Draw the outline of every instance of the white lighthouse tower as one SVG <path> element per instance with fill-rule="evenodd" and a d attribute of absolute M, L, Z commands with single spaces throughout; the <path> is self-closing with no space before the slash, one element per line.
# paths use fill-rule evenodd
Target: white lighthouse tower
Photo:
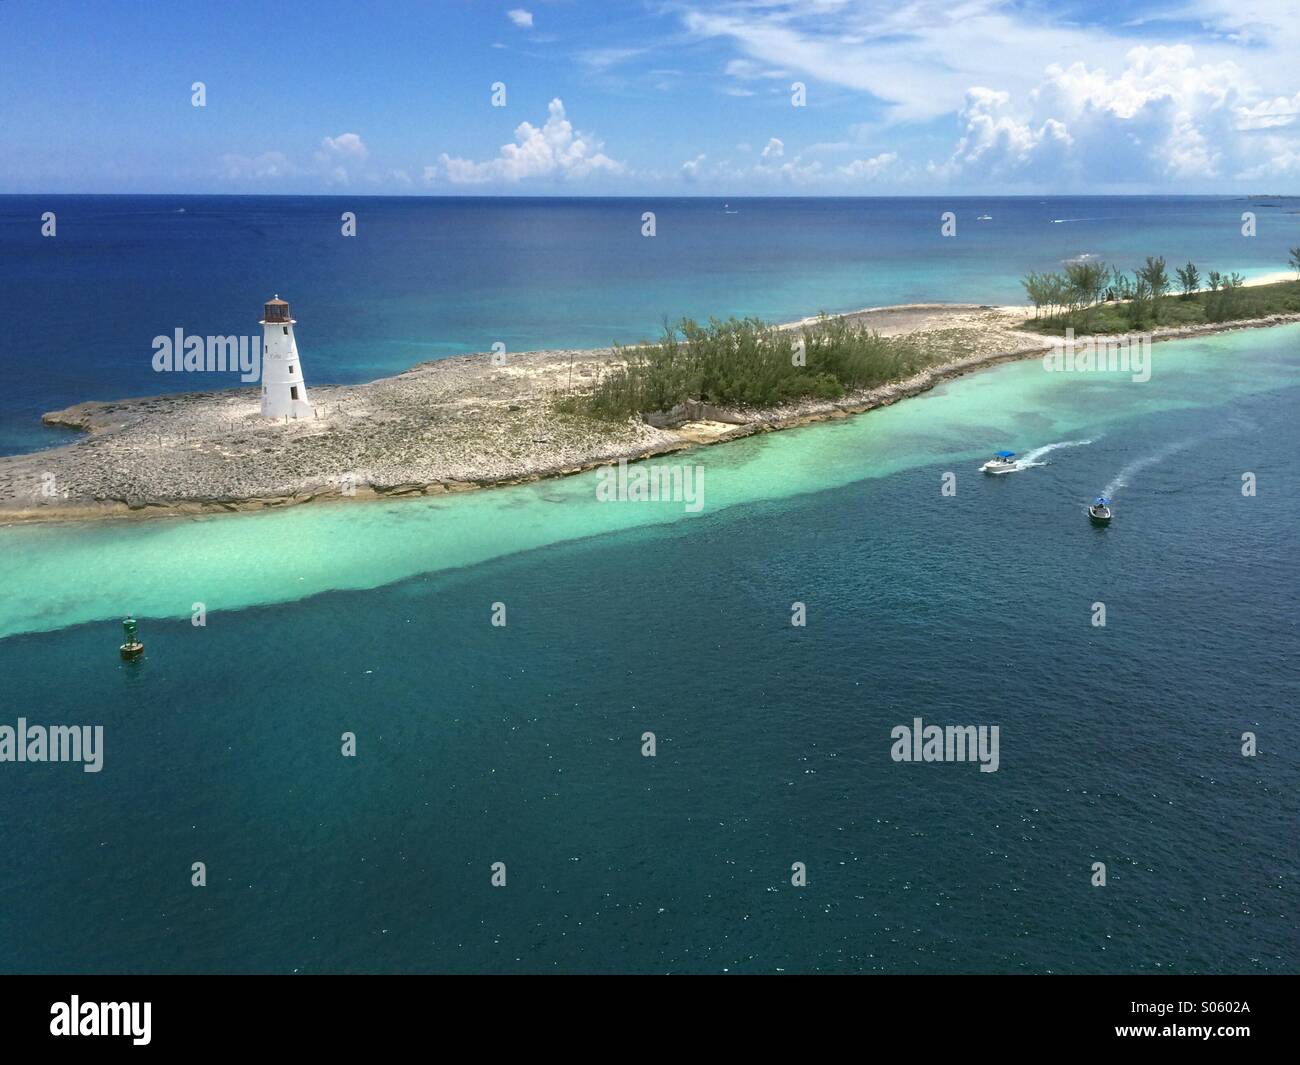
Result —
<path fill-rule="evenodd" d="M 309 401 L 293 330 L 295 322 L 290 315 L 288 303 L 277 296 L 264 304 L 264 316 L 260 323 L 263 327 L 261 414 L 273 418 L 303 418 L 313 416 L 313 408 Z"/>

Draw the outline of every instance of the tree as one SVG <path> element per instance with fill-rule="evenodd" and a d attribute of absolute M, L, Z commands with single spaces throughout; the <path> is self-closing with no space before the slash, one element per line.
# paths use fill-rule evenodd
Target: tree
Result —
<path fill-rule="evenodd" d="M 1021 279 L 1021 283 L 1025 290 L 1028 297 L 1035 307 L 1035 319 L 1039 317 L 1040 310 L 1044 301 L 1044 286 L 1040 275 L 1036 272 L 1030 272 Z"/>
<path fill-rule="evenodd" d="M 1051 310 L 1048 317 L 1055 317 L 1059 310 L 1065 306 L 1067 301 L 1067 285 L 1065 279 L 1058 273 L 1053 272 L 1043 275 L 1044 293 L 1045 301 Z"/>
<path fill-rule="evenodd" d="M 1206 320 L 1214 322 L 1232 320 L 1241 316 L 1243 310 L 1241 296 L 1245 278 L 1238 272 L 1234 272 L 1230 275 L 1216 275 L 1217 287 L 1206 302 Z"/>
<path fill-rule="evenodd" d="M 1210 271 L 1207 277 L 1210 287 L 1212 293 L 1217 293 L 1222 284 L 1223 280 L 1222 274 L 1217 271 Z"/>
<path fill-rule="evenodd" d="M 1161 297 L 1168 291 L 1169 281 L 1164 257 L 1154 257 L 1148 256 L 1145 265 L 1137 271 L 1139 278 L 1145 281 L 1150 290 L 1151 298 L 1152 315 L 1155 322 L 1159 321 L 1159 305 Z"/>
<path fill-rule="evenodd" d="M 1107 274 L 1107 267 L 1101 262 L 1071 262 L 1066 265 L 1066 288 L 1071 310 L 1071 320 L 1078 311 L 1080 327 L 1086 329 L 1090 325 L 1090 309 L 1100 300 Z"/>
<path fill-rule="evenodd" d="M 1189 261 L 1185 266 L 1176 270 L 1179 283 L 1182 289 L 1184 298 L 1187 298 L 1200 287 L 1200 277 L 1199 272 L 1195 265 Z"/>
<path fill-rule="evenodd" d="M 1139 329 L 1144 325 L 1151 298 L 1151 289 L 1149 283 L 1139 272 L 1135 272 L 1135 282 L 1132 287 L 1130 298 L 1125 310 L 1129 324 L 1132 329 Z"/>
<path fill-rule="evenodd" d="M 1290 248 L 1289 255 L 1289 263 L 1292 269 L 1296 270 L 1298 279 L 1300 277 L 1300 246 Z"/>
<path fill-rule="evenodd" d="M 1106 295 L 1107 300 L 1116 300 L 1120 301 L 1130 299 L 1133 293 L 1133 284 L 1129 280 L 1127 276 L 1117 265 L 1111 268 L 1111 279 Z"/>

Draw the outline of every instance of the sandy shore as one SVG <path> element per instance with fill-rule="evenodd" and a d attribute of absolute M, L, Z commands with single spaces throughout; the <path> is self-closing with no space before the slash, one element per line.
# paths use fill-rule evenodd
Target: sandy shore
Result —
<path fill-rule="evenodd" d="M 66 446 L 0 459 L 0 522 L 190 514 L 283 506 L 318 500 L 437 494 L 562 476 L 623 459 L 639 459 L 868 410 L 919 394 L 948 379 L 1009 360 L 1039 356 L 1052 345 L 1047 337 L 1018 328 L 1028 313 L 1025 307 L 919 304 L 865 309 L 842 316 L 890 336 L 911 336 L 922 344 L 933 366 L 911 379 L 834 400 L 809 400 L 762 410 L 722 410 L 693 403 L 683 417 L 661 427 L 639 422 L 611 425 L 556 411 L 555 399 L 587 388 L 619 358 L 611 349 L 543 351 L 511 355 L 499 366 L 485 353 L 420 364 L 401 374 L 360 385 L 312 387 L 317 418 L 276 424 L 259 416 L 257 388 L 84 403 L 45 415 L 44 422 L 85 431 L 82 438 Z M 1238 323 L 1155 331 L 1153 339 L 1164 340 L 1300 320 L 1292 315 Z"/>

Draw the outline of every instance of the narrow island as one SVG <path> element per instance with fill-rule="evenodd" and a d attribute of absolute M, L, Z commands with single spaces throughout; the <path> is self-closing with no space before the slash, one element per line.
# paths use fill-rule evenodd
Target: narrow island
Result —
<path fill-rule="evenodd" d="M 80 404 L 44 415 L 44 423 L 84 431 L 82 438 L 56 449 L 0 458 L 0 523 L 252 510 L 322 500 L 432 495 L 568 475 L 623 459 L 636 460 L 871 410 L 926 391 L 940 382 L 1006 361 L 1040 356 L 1055 347 L 1139 333 L 1159 341 L 1300 321 L 1300 281 L 1278 273 L 1246 282 L 1238 275 L 1201 274 L 1193 263 L 1169 273 L 1163 259 L 1151 258 L 1130 276 L 1097 262 L 1069 263 L 1063 273 L 1026 276 L 1027 306 L 921 304 L 875 308 L 775 325 L 755 319 L 666 324 L 661 340 L 627 347 L 467 355 L 423 363 L 401 373 L 361 385 L 313 387 L 311 416 L 278 420 L 264 416 L 261 389 L 251 387 Z M 1290 265 L 1300 277 L 1300 247 Z"/>

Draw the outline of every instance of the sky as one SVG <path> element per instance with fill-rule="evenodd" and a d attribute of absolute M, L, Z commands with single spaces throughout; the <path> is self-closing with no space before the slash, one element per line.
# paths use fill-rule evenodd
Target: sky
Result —
<path fill-rule="evenodd" d="M 0 0 L 0 193 L 224 193 L 482 195 L 862 195 L 1101 193 L 1294 193 L 1300 190 L 1300 21 L 1295 0 L 1197 0 L 1123 5 L 946 0 L 468 0 L 281 3 Z"/>

